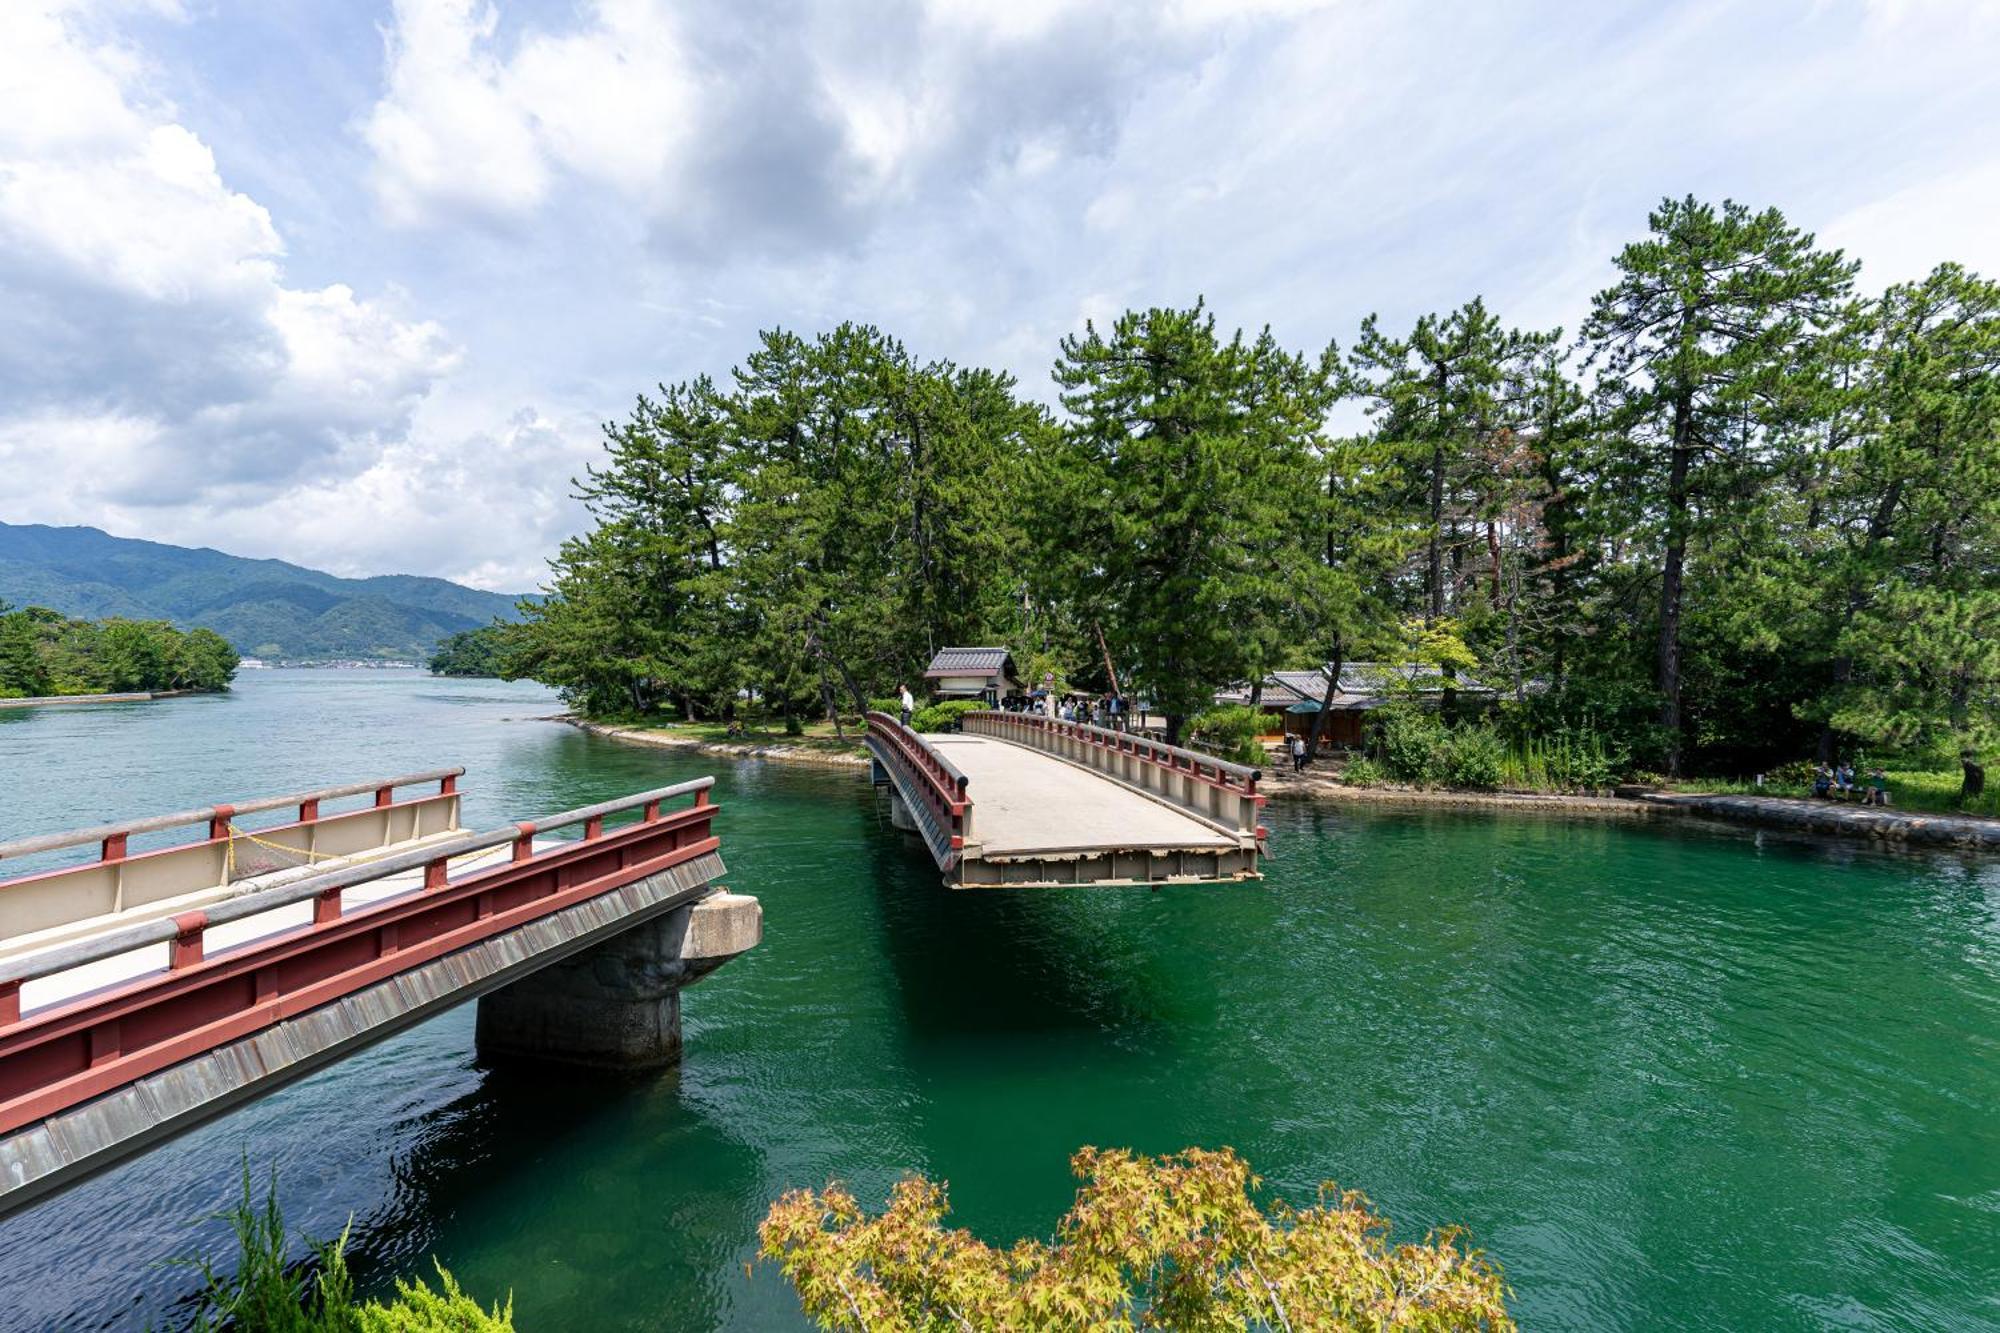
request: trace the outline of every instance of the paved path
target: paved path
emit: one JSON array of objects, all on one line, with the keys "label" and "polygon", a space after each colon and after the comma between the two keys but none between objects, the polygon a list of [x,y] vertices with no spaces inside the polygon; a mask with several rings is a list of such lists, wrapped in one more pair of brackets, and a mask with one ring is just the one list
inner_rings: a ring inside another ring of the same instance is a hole
[{"label": "paved path", "polygon": [[972,835],[986,857],[1103,849],[1222,849],[1235,847],[1237,842],[1209,825],[1085,769],[1019,745],[969,734],[936,734],[926,738],[968,777],[974,812]]}]

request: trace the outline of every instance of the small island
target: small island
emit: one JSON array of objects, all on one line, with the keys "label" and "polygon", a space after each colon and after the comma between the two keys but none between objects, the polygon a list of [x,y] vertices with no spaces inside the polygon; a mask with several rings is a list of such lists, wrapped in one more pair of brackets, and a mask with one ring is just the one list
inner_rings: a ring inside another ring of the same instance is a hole
[{"label": "small island", "polygon": [[17,609],[0,602],[0,703],[47,699],[79,701],[106,696],[130,697],[227,689],[240,662],[239,655],[221,636],[206,628],[182,630],[162,620],[76,619],[38,605]]}]

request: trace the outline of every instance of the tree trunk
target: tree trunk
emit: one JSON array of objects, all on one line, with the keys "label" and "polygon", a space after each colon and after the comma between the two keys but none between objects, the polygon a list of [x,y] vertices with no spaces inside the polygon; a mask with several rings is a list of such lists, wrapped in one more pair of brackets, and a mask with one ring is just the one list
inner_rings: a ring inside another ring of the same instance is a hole
[{"label": "tree trunk", "polygon": [[1974,758],[1961,756],[1962,776],[1961,803],[1967,802],[1983,794],[1985,787],[1985,773],[1984,766]]},{"label": "tree trunk", "polygon": [[1427,557],[1427,596],[1426,625],[1434,625],[1444,618],[1443,524],[1445,451],[1441,440],[1434,446],[1431,469],[1429,501],[1430,518]]},{"label": "tree trunk", "polygon": [[1100,623],[1093,621],[1093,627],[1106,669],[1110,692],[1117,697],[1122,697],[1122,692],[1112,659]]},{"label": "tree trunk", "polygon": [[1680,625],[1682,609],[1688,499],[1688,476],[1693,450],[1692,403],[1685,395],[1676,402],[1673,445],[1667,492],[1667,543],[1663,559],[1658,654],[1658,687],[1661,698],[1660,724],[1665,735],[1665,770],[1668,777],[1680,776],[1682,746]]},{"label": "tree trunk", "polygon": [[817,621],[815,630],[810,637],[810,644],[823,666],[829,662],[838,673],[859,714],[867,713],[867,699],[842,658],[831,649],[824,631],[825,626],[823,617]]},{"label": "tree trunk", "polygon": [[1307,746],[1307,757],[1309,762],[1317,757],[1327,729],[1333,702],[1338,692],[1344,654],[1344,635],[1337,630],[1332,637],[1332,654],[1329,666],[1329,680],[1321,702],[1321,707],[1314,720]]},{"label": "tree trunk", "polygon": [[1183,715],[1169,712],[1164,715],[1165,727],[1165,742],[1170,745],[1180,745],[1182,729],[1185,720]]}]

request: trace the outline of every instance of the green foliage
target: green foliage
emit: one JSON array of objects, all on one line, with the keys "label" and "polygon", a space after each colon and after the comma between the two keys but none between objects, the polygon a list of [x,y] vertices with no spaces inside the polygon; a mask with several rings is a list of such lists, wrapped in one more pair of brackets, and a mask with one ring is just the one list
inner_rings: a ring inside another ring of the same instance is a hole
[{"label": "green foliage", "polygon": [[1347,760],[1340,774],[1340,780],[1347,785],[1362,787],[1381,786],[1387,781],[1387,774],[1382,765],[1366,756],[1356,756]]},{"label": "green foliage", "polygon": [[1377,742],[1384,770],[1396,779],[1422,787],[1449,787],[1476,790],[1496,790],[1507,778],[1509,758],[1506,745],[1496,730],[1487,724],[1446,725],[1437,712],[1413,701],[1386,707],[1378,720]]},{"label": "green foliage", "polygon": [[1616,784],[1627,762],[1624,753],[1610,748],[1601,736],[1562,731],[1548,737],[1530,736],[1503,750],[1501,785],[1511,788],[1558,792],[1595,791]]},{"label": "green foliage", "polygon": [[1284,351],[1270,335],[1218,337],[1215,319],[1199,303],[1193,308],[1127,312],[1102,333],[1093,324],[1063,341],[1054,375],[1071,418],[1046,515],[1056,522],[1049,563],[1103,629],[1112,655],[1128,663],[1129,685],[1167,716],[1170,740],[1184,719],[1208,708],[1217,690],[1269,664],[1292,605],[1318,598],[1321,479],[1315,454],[1326,413],[1339,396],[1341,377],[1331,348],[1316,361]]},{"label": "green foliage", "polygon": [[359,1309],[361,1333],[508,1333],[512,1328],[512,1299],[488,1309],[463,1292],[453,1275],[434,1260],[440,1286],[435,1292],[420,1278],[395,1281],[396,1299],[387,1305],[372,1302]]},{"label": "green foliage", "polygon": [[952,731],[956,729],[959,718],[968,713],[985,710],[987,706],[982,700],[946,700],[927,705],[916,710],[911,719],[911,730],[929,733]]},{"label": "green foliage", "polygon": [[1385,771],[1399,780],[1426,787],[1443,785],[1446,781],[1448,738],[1447,730],[1435,714],[1414,703],[1384,709],[1375,722],[1378,748]]},{"label": "green foliage", "polygon": [[307,1259],[294,1263],[273,1176],[261,1205],[256,1201],[246,1164],[240,1200],[219,1217],[229,1223],[237,1244],[237,1263],[231,1271],[220,1271],[205,1257],[179,1261],[199,1271],[204,1283],[203,1299],[189,1326],[198,1333],[227,1329],[248,1333],[512,1333],[512,1301],[486,1310],[464,1292],[441,1264],[436,1266],[442,1288],[434,1292],[420,1279],[396,1282],[396,1298],[387,1304],[357,1301],[345,1257],[346,1233],[333,1242],[306,1240]]},{"label": "green foliage", "polygon": [[1154,1159],[1124,1151],[1084,1148],[1071,1161],[1082,1187],[1051,1242],[1026,1238],[1003,1252],[943,1223],[949,1209],[943,1187],[915,1176],[897,1184],[883,1213],[869,1217],[844,1188],[791,1192],[773,1204],[760,1228],[761,1254],[777,1263],[799,1294],[805,1313],[823,1329],[895,1333],[939,1333],[964,1329],[1171,1329],[1194,1333],[1227,1330],[1512,1330],[1502,1275],[1481,1253],[1460,1247],[1461,1233],[1448,1228],[1417,1243],[1389,1244],[1389,1226],[1359,1193],[1323,1185],[1317,1204],[1301,1209],[1257,1200],[1262,1184],[1234,1152],[1192,1149]]},{"label": "green foliage", "polygon": [[497,623],[453,634],[443,641],[429,659],[429,669],[433,675],[464,677],[512,677],[514,661],[523,648],[523,632],[519,624]]},{"label": "green foliage", "polygon": [[[1976,799],[2000,735],[2000,286],[1951,264],[1872,299],[1856,296],[1853,264],[1771,210],[1686,199],[1663,201],[1594,301],[1573,362],[1556,332],[1515,329],[1477,299],[1392,332],[1367,317],[1348,357],[1287,351],[1268,334],[1224,333],[1205,306],[1133,310],[1062,340],[1053,370],[1061,419],[1020,400],[1007,377],[917,358],[879,330],[847,324],[811,338],[769,331],[726,382],[689,381],[642,400],[581,487],[596,526],[565,545],[517,666],[595,713],[716,715],[746,692],[771,717],[851,716],[949,644],[1006,643],[1026,680],[1147,698],[1175,737],[1194,718],[1200,744],[1251,758],[1249,744],[1208,713],[1217,692],[1278,670],[1357,660],[1417,668],[1401,691],[1437,704],[1441,718],[1385,721],[1381,762],[1398,781],[1594,789],[1639,763],[1669,771],[1748,775],[1803,753],[1897,752],[1913,765],[1958,764],[1964,799]],[[1365,404],[1369,430],[1333,438],[1325,424],[1342,397]],[[0,635],[0,677],[24,672],[19,644]],[[1497,737],[1468,729],[1500,702]]]},{"label": "green foliage", "polygon": [[1254,766],[1264,763],[1267,757],[1260,740],[1266,724],[1262,710],[1241,706],[1224,706],[1209,709],[1192,717],[1187,725],[1193,736],[1216,753],[1234,762]]},{"label": "green foliage", "polygon": [[513,614],[514,597],[464,587],[439,579],[400,575],[348,580],[279,561],[246,559],[215,552],[112,537],[92,528],[58,528],[0,523],[0,596],[88,619],[164,620],[213,630],[237,650],[262,656],[422,660],[444,636]]},{"label": "green foliage", "polygon": [[522,607],[529,626],[520,671],[556,686],[584,711],[716,713],[747,689],[777,715],[856,713],[898,680],[914,678],[939,644],[1005,642],[1018,635],[1031,605],[1020,569],[1028,470],[1049,428],[1045,412],[1017,400],[1007,376],[914,359],[899,343],[870,327],[848,324],[812,339],[768,331],[725,386],[704,378],[661,389],[660,399],[641,398],[629,420],[606,427],[608,458],[579,487],[597,526],[559,552],[547,602]]},{"label": "green foliage", "polygon": [[1495,790],[1505,781],[1508,756],[1503,741],[1491,727],[1483,725],[1468,725],[1452,729],[1447,736],[1444,751],[1445,783],[1451,787],[1472,790]]},{"label": "green foliage", "polygon": [[111,620],[99,623],[64,618],[47,608],[33,607],[11,612],[0,608],[0,697],[226,689],[240,660],[220,635],[205,629],[182,631],[162,621]]}]

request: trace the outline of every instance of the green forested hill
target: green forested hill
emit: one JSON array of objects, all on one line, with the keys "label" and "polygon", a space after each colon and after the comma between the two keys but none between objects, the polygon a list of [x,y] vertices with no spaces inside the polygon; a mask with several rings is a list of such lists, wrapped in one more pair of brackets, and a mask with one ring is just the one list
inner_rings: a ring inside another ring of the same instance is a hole
[{"label": "green forested hill", "polygon": [[95,528],[0,524],[0,601],[48,607],[74,617],[164,619],[184,627],[212,628],[242,653],[265,657],[425,660],[441,638],[514,615],[515,596],[476,590],[441,579],[403,575],[346,579],[276,560],[247,559],[204,548],[187,548],[111,536]]}]

